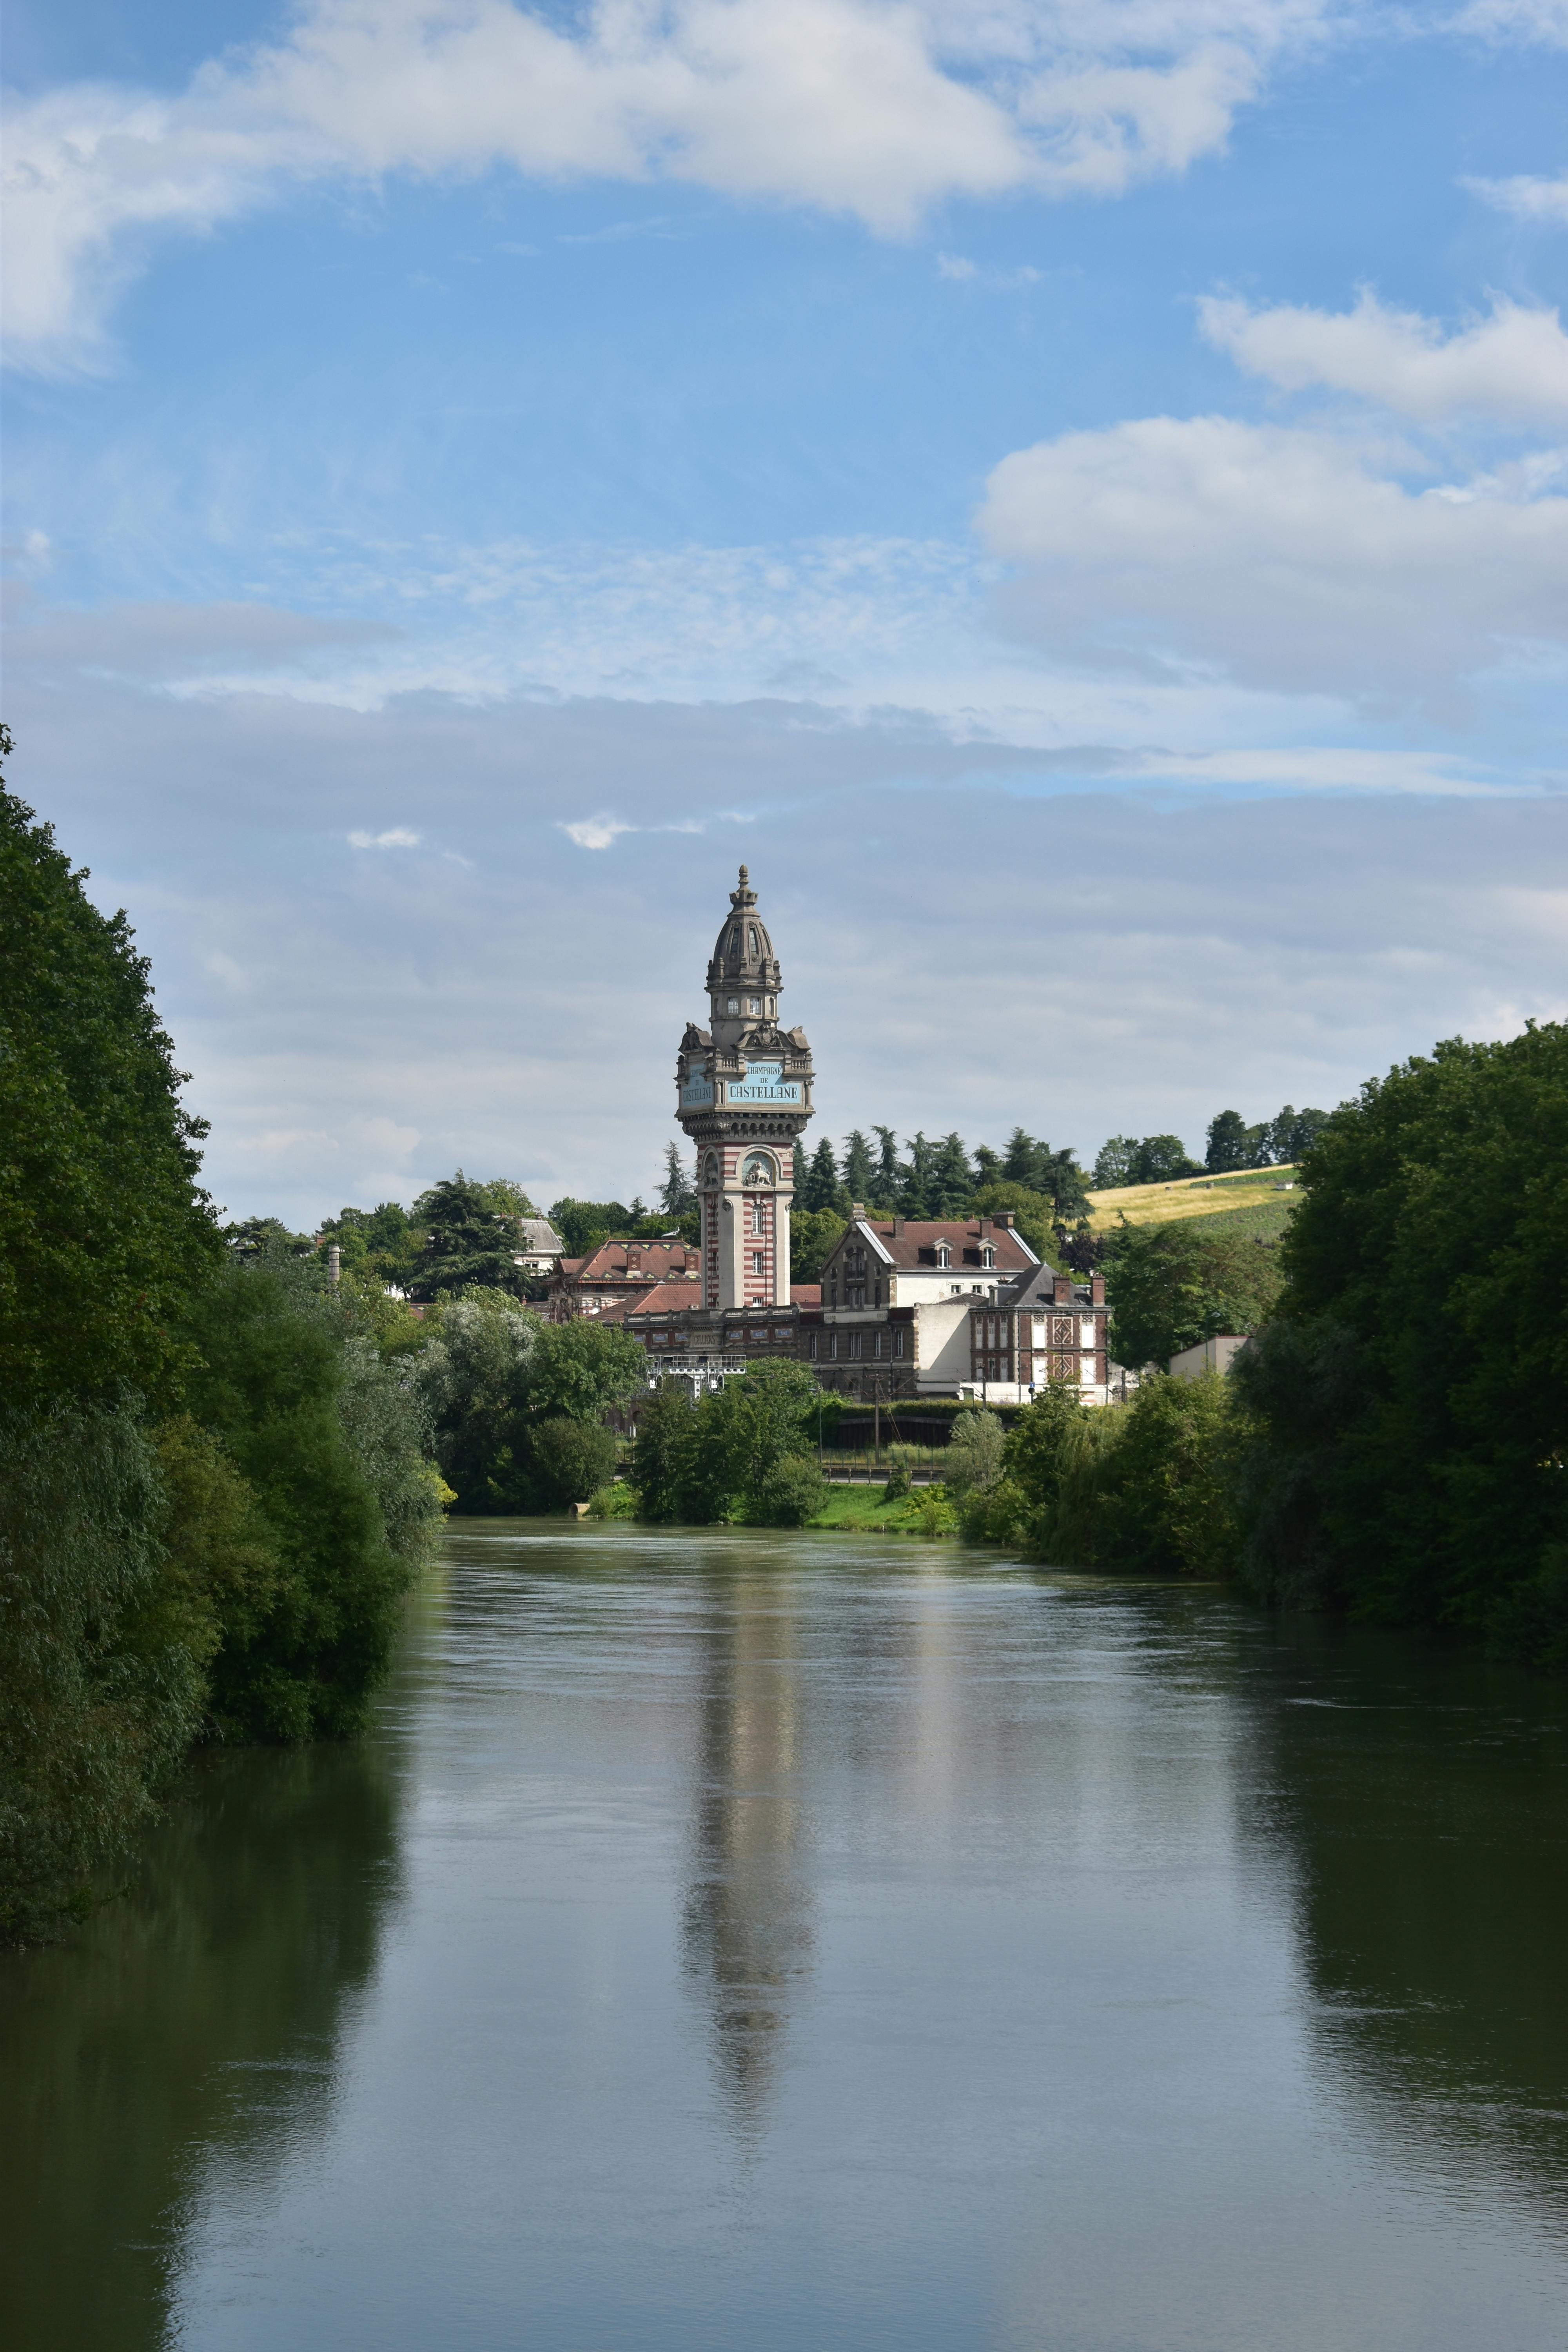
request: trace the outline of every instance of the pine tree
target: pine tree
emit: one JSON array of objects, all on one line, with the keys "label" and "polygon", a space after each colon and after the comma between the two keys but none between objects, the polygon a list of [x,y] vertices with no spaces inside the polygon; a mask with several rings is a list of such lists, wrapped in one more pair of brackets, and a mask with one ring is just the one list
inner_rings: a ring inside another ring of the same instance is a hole
[{"label": "pine tree", "polygon": [[1023,1184],[1037,1192],[1045,1189],[1041,1182],[1039,1163],[1045,1150],[1018,1125],[1013,1130],[1008,1139],[1002,1172],[1005,1181]]},{"label": "pine tree", "polygon": [[973,1187],[973,1176],[962,1139],[952,1130],[935,1150],[928,1190],[929,1213],[941,1218],[956,1217],[964,1212]]},{"label": "pine tree", "polygon": [[988,1145],[977,1146],[973,1155],[976,1191],[981,1191],[1003,1180],[1003,1158]]},{"label": "pine tree", "polygon": [[837,1163],[830,1139],[825,1135],[819,1142],[812,1159],[804,1189],[804,1207],[814,1212],[837,1207],[840,1192]]},{"label": "pine tree", "polygon": [[930,1204],[935,1152],[921,1130],[917,1132],[910,1144],[910,1159],[898,1171],[900,1206],[906,1217],[927,1220],[933,1213]]},{"label": "pine tree", "polygon": [[795,1194],[797,1201],[801,1200],[807,1181],[807,1162],[801,1139],[795,1138],[793,1148],[793,1180]]},{"label": "pine tree", "polygon": [[876,1183],[877,1199],[883,1203],[894,1203],[900,1197],[901,1173],[899,1162],[896,1134],[889,1127],[874,1126],[873,1130],[879,1139],[879,1147]]},{"label": "pine tree", "polygon": [[843,1181],[852,1202],[867,1202],[871,1199],[876,1171],[868,1139],[858,1128],[846,1138],[842,1167]]},{"label": "pine tree", "polygon": [[696,1193],[690,1178],[682,1161],[679,1149],[671,1140],[665,1149],[666,1173],[659,1192],[660,1205],[664,1215],[670,1220],[678,1220],[696,1204]]}]

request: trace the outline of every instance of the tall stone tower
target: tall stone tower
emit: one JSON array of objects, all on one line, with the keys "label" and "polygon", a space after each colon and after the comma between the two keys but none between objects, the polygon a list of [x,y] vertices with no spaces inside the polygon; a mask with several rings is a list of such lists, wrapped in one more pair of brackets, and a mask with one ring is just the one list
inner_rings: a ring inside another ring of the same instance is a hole
[{"label": "tall stone tower", "polygon": [[776,1021],[782,973],[743,865],[707,972],[710,1025],[688,1025],[679,1055],[677,1118],[696,1148],[702,1220],[702,1304],[721,1310],[790,1303],[790,1208],[793,1196],[793,1145],[812,1116],[810,1048],[801,1029],[783,1031]]}]

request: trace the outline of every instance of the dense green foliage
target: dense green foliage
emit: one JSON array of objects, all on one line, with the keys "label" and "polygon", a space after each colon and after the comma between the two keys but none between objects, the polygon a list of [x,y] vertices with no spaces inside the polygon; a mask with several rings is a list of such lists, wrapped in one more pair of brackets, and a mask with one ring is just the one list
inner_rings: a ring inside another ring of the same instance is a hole
[{"label": "dense green foliage", "polygon": [[174,1391],[182,1360],[177,1318],[187,1290],[222,1255],[207,1201],[195,1185],[203,1126],[182,1108],[172,1046],[153,1008],[146,960],[136,953],[125,915],[101,916],[53,837],[20,800],[0,786],[0,1395],[9,1412],[79,1409],[89,1402],[111,1402],[124,1383],[163,1399]]},{"label": "dense green foliage", "polygon": [[416,1381],[434,1433],[436,1458],[455,1496],[457,1510],[467,1515],[529,1514],[586,1500],[613,1471],[616,1444],[602,1425],[605,1412],[641,1392],[647,1378],[643,1349],[619,1326],[584,1318],[551,1326],[503,1292],[476,1290],[447,1306],[416,1363]]},{"label": "dense green foliage", "polygon": [[1440,1625],[1545,1661],[1568,1662],[1568,1027],[1552,1024],[1500,1044],[1447,1043],[1369,1084],[1327,1122],[1305,1165],[1306,1192],[1280,1249],[1288,1278],[1278,1320],[1240,1367],[1240,1392],[1262,1432],[1242,1471],[1247,1574],[1268,1596],[1334,1600],[1382,1621]]},{"label": "dense green foliage", "polygon": [[396,1596],[442,1507],[412,1391],[380,1342],[392,1302],[330,1294],[305,1240],[261,1219],[222,1238],[196,1180],[201,1127],[180,1105],[180,1083],[124,914],[102,917],[46,828],[10,793],[0,792],[0,1939],[28,1940],[83,1907],[95,1867],[123,1848],[196,1739],[218,1734],[289,1738],[355,1727],[388,1650]]},{"label": "dense green foliage", "polygon": [[1164,1224],[1119,1229],[1107,1260],[1107,1297],[1112,1310],[1110,1349],[1116,1361],[1135,1368],[1149,1364],[1163,1366],[1177,1353],[1219,1333],[1250,1335],[1268,1320],[1279,1297],[1284,1275],[1277,1249],[1246,1234],[1185,1220]]},{"label": "dense green foliage", "polygon": [[680,1383],[666,1382],[647,1398],[638,1412],[635,1454],[629,1475],[643,1518],[705,1525],[733,1517],[774,1526],[802,1526],[820,1507],[826,1492],[816,1457],[816,1423],[821,1393],[807,1367],[784,1361],[760,1362],[695,1402]]},{"label": "dense green foliage", "polygon": [[1297,1164],[1310,1150],[1328,1120],[1329,1114],[1314,1109],[1297,1110],[1288,1104],[1274,1118],[1249,1128],[1236,1110],[1221,1111],[1211,1123],[1207,1131],[1205,1166],[1208,1171],[1217,1173]]},{"label": "dense green foliage", "polygon": [[1193,1381],[1157,1375],[1144,1381],[1127,1404],[1089,1409],[1066,1387],[1052,1387],[1019,1416],[1001,1450],[1000,1472],[965,1499],[964,1524],[973,1531],[1011,1541],[1055,1565],[1134,1573],[1222,1576],[1231,1572],[1236,1554],[1235,1464],[1245,1433],[1229,1383],[1211,1371]]},{"label": "dense green foliage", "polygon": [[454,1177],[438,1181],[416,1201],[414,1215],[420,1235],[412,1264],[411,1295],[425,1301],[453,1295],[477,1286],[521,1293],[524,1276],[516,1262],[519,1252],[518,1214],[529,1213],[524,1196],[518,1194],[523,1208],[495,1205],[494,1187],[475,1182],[458,1170]]},{"label": "dense green foliage", "polygon": [[247,1593],[242,1616],[226,1623],[211,1675],[213,1714],[231,1736],[289,1740],[356,1732],[389,1657],[399,1595],[440,1514],[440,1491],[422,1459],[423,1431],[414,1394],[367,1338],[356,1337],[344,1303],[310,1284],[310,1272],[277,1260],[256,1266],[233,1265],[193,1304],[191,1328],[201,1359],[187,1389],[192,1416],[216,1437],[251,1491],[275,1555],[276,1570],[261,1606]]}]

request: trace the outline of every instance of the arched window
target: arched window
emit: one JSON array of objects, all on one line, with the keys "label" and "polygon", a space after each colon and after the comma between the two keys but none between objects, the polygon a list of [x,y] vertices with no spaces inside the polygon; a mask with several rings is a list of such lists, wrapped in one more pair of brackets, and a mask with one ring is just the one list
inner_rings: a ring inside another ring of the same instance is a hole
[{"label": "arched window", "polygon": [[951,1254],[948,1243],[944,1240],[937,1244],[936,1261],[939,1267],[948,1267],[951,1263]]}]

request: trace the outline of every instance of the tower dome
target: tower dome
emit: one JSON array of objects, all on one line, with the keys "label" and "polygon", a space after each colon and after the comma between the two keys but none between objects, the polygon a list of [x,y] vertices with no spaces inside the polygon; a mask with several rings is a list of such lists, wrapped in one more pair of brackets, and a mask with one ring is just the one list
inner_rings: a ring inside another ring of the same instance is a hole
[{"label": "tower dome", "polygon": [[737,887],[730,893],[731,911],[720,930],[709,968],[707,984],[710,993],[726,986],[764,988],[776,992],[783,982],[767,929],[758,915],[756,895],[750,887],[747,866],[741,865]]}]

